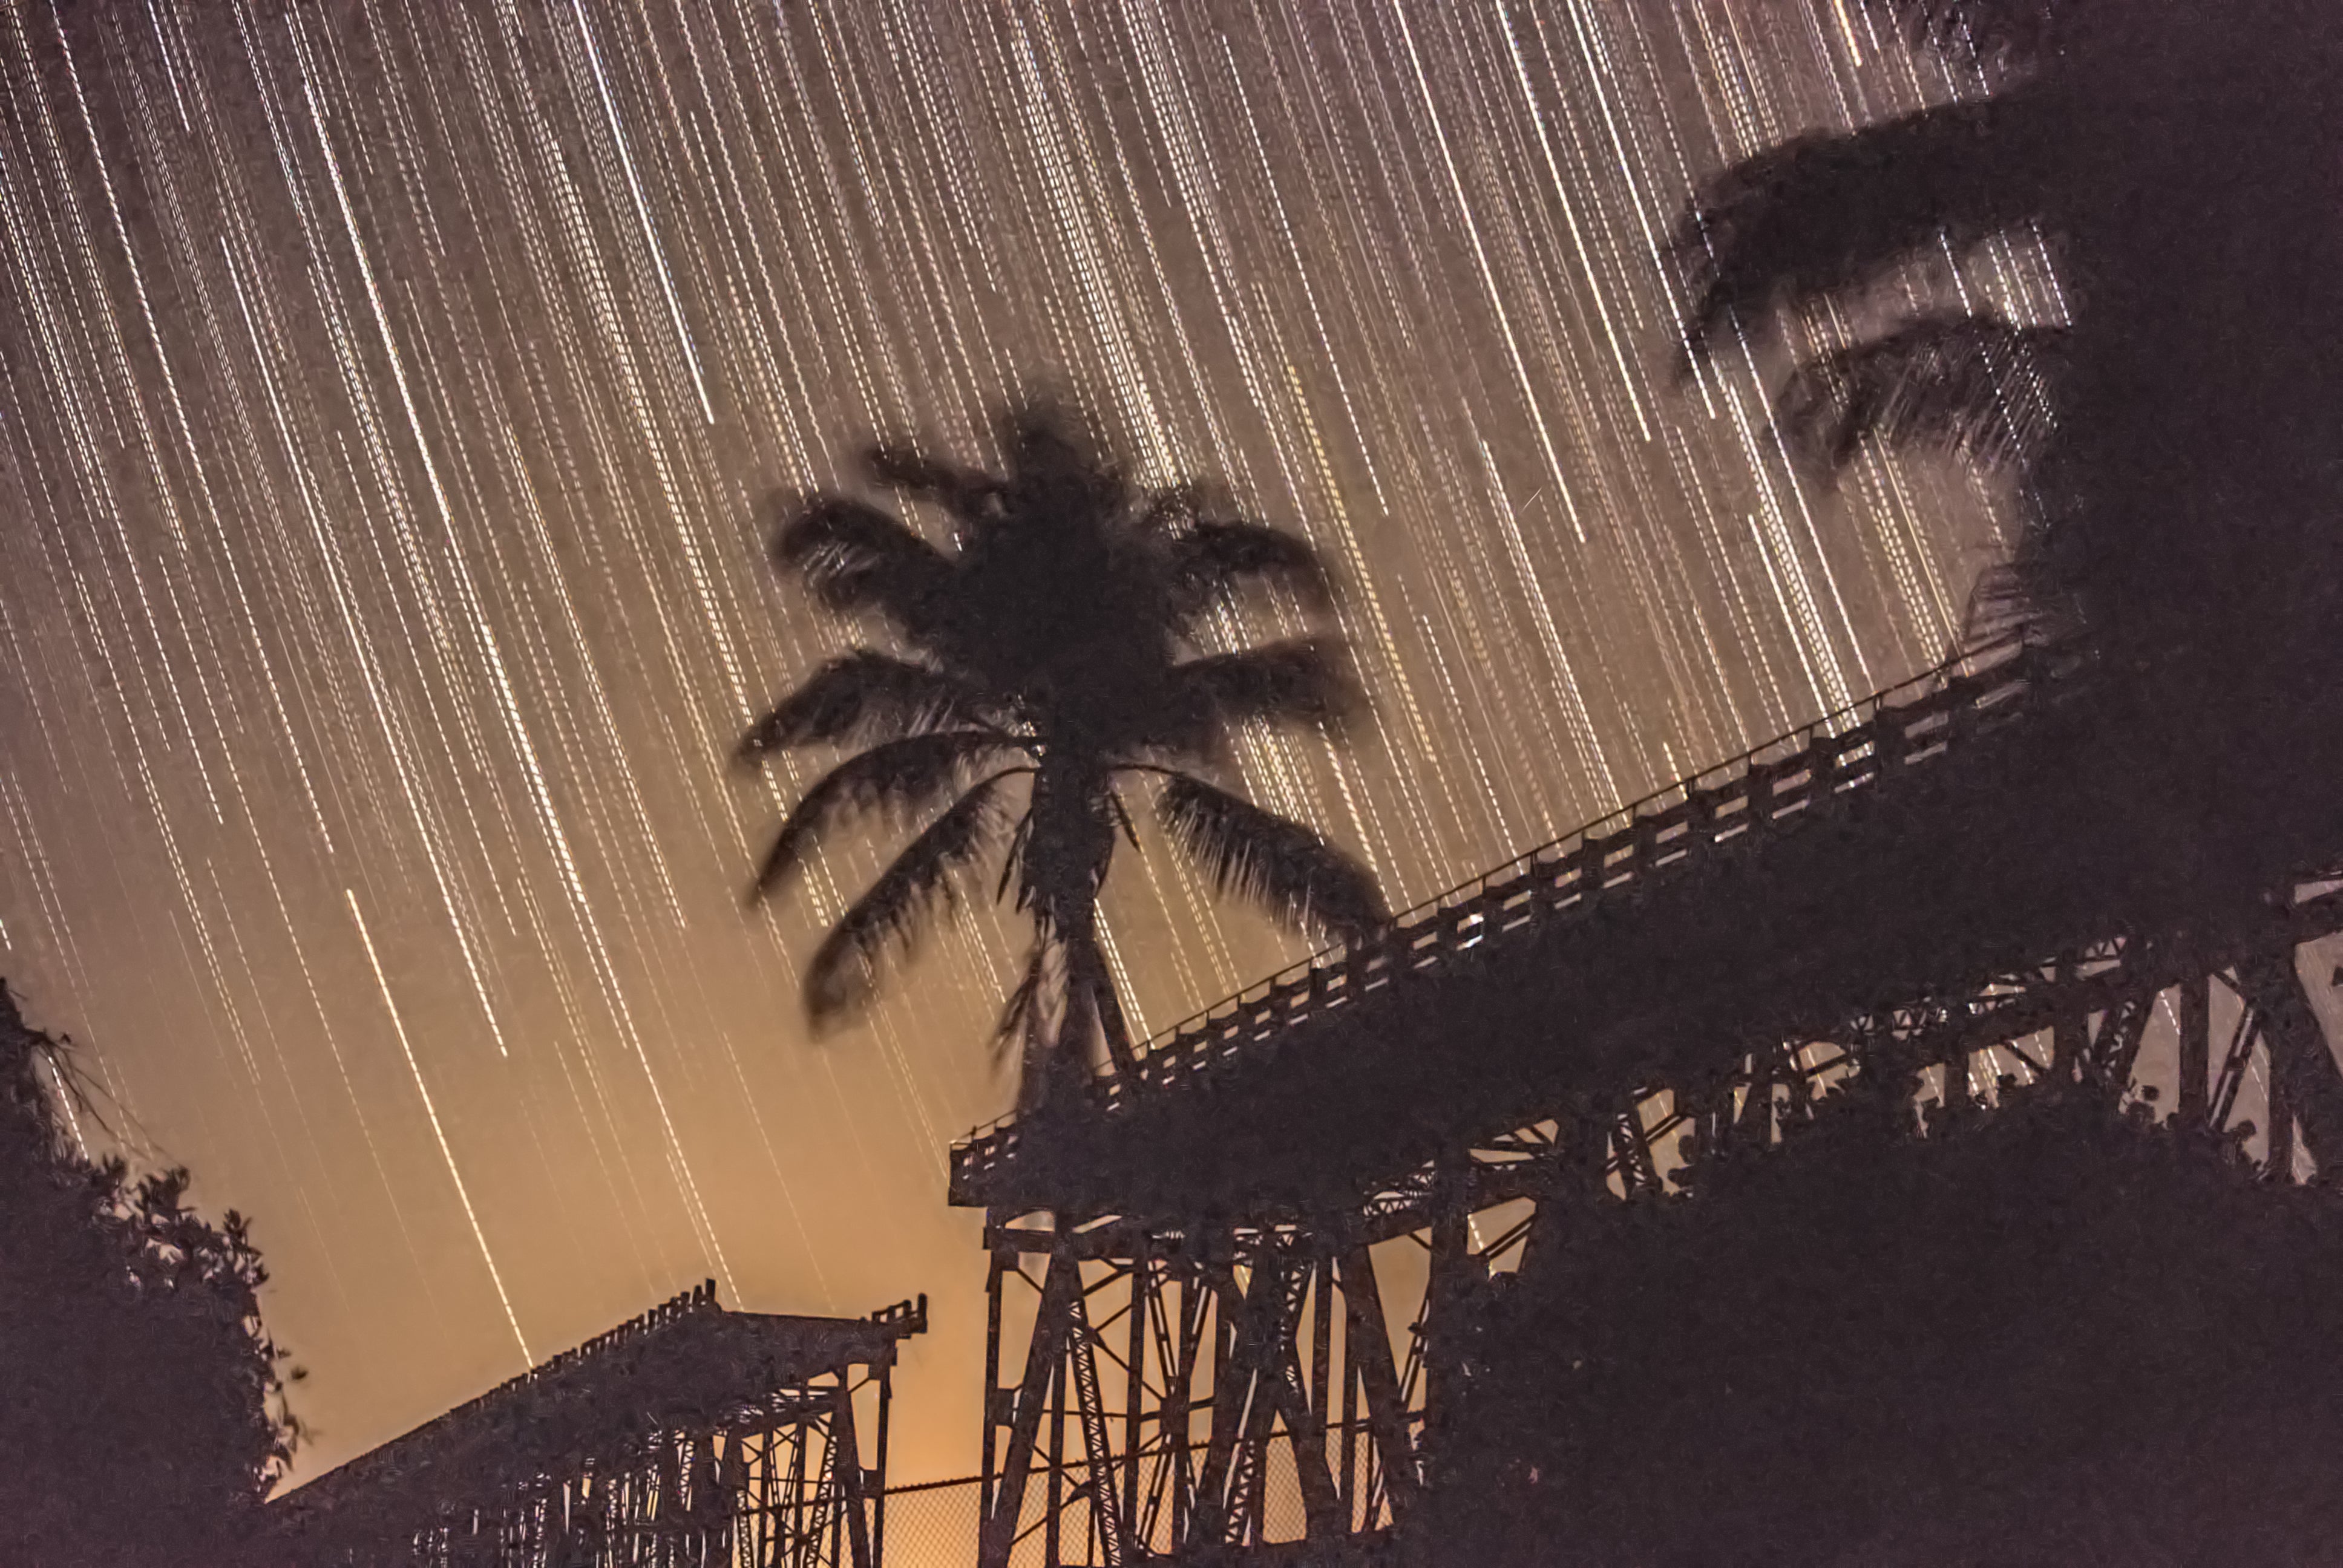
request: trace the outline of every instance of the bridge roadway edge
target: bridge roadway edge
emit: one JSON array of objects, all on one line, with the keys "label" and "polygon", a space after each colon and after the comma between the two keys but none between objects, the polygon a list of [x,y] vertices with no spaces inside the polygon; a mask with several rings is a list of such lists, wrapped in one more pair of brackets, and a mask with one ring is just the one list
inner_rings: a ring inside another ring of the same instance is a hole
[{"label": "bridge roadway edge", "polygon": [[[2320,876],[2343,855],[2343,824],[2318,780],[2343,776],[2327,736],[2343,735],[2343,699],[2295,687],[2261,704],[2227,703],[2217,735],[2200,725],[2185,739],[2163,717],[2165,685],[2112,680],[2087,662],[2029,648],[2014,659],[1905,705],[1811,743],[1815,791],[1761,830],[1707,844],[1624,890],[1449,950],[1421,970],[1395,965],[1375,990],[1247,1040],[1112,1106],[1019,1126],[954,1150],[952,1201],[1004,1214],[1037,1211],[1276,1218],[1353,1208],[1361,1193],[1441,1154],[1584,1103],[1716,1070],[1741,1052],[1803,1033],[1825,1040],[1851,1016],[1975,987],[2114,936],[2218,947],[2268,928],[2269,890]],[[1926,763],[1927,735],[1903,730],[1933,711],[1948,711],[1963,733]]]}]

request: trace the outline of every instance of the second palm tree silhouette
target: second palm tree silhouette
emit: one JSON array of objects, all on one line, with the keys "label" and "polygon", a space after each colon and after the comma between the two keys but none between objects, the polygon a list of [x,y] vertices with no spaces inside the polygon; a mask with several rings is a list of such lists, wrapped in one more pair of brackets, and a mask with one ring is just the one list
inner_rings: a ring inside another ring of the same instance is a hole
[{"label": "second palm tree silhouette", "polygon": [[890,512],[839,495],[817,494],[788,516],[772,544],[775,562],[832,611],[875,616],[902,642],[902,654],[860,647],[823,665],[746,733],[737,757],[752,769],[783,748],[859,747],[807,790],[784,821],[751,886],[752,900],[782,891],[830,829],[871,813],[926,824],[840,919],[805,969],[804,1004],[817,1027],[849,1015],[869,1001],[890,948],[908,951],[928,920],[956,896],[957,879],[998,854],[997,890],[1032,919],[1034,941],[999,1030],[1023,1055],[1022,1104],[1030,1110],[1086,1075],[1098,1045],[1119,1073],[1134,1060],[1099,932],[1098,901],[1118,835],[1138,842],[1118,781],[1146,779],[1165,838],[1201,867],[1216,891],[1251,898],[1287,925],[1348,940],[1382,924],[1387,912],[1373,875],[1312,829],[1199,777],[1223,768],[1230,731],[1250,722],[1336,726],[1360,701],[1340,639],[1322,635],[1208,654],[1199,645],[1206,623],[1251,588],[1280,589],[1310,611],[1332,603],[1324,566],[1305,541],[1269,527],[1215,514],[1195,484],[1141,491],[1052,407],[1030,402],[1002,417],[1003,475],[967,468],[905,446],[879,445],[867,457],[872,478],[950,519],[953,548],[940,549]]}]

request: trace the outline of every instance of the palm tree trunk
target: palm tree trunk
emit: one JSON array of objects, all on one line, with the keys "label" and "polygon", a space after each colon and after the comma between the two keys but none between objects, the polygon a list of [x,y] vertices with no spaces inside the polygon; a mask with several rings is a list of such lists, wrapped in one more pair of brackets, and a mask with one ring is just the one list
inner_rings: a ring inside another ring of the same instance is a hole
[{"label": "palm tree trunk", "polygon": [[1089,1073],[1093,1039],[1102,1035],[1112,1070],[1129,1081],[1136,1068],[1127,1027],[1098,935],[1098,900],[1115,845],[1118,807],[1111,793],[1110,759],[1077,743],[1061,743],[1045,752],[1035,777],[1026,853],[1036,921],[1043,939],[1058,941],[1065,957],[1065,995],[1058,1038],[1052,1043],[1053,1068]]}]

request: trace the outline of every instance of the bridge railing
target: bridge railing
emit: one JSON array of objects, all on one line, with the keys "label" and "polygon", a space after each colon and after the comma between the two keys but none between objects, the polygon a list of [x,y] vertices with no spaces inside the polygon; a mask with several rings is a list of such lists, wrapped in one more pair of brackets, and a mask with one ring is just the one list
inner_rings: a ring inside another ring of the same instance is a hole
[{"label": "bridge railing", "polygon": [[[1930,670],[1652,793],[1409,910],[1368,939],[1323,950],[1151,1037],[1138,1048],[1134,1081],[1111,1077],[1094,1081],[1091,1090],[1106,1110],[1203,1078],[1244,1055],[1267,1057],[1280,1034],[1312,1018],[1351,1005],[1406,974],[1425,970],[1490,939],[1557,914],[1584,912],[1653,876],[1687,868],[1711,849],[1795,819],[1826,799],[1868,787],[1902,768],[1925,765],[2006,724],[2046,676],[2076,662],[2072,652],[2016,635],[1985,644]],[[1012,1159],[1021,1136],[1016,1120],[1005,1119],[975,1131],[950,1151],[954,1191]]]}]

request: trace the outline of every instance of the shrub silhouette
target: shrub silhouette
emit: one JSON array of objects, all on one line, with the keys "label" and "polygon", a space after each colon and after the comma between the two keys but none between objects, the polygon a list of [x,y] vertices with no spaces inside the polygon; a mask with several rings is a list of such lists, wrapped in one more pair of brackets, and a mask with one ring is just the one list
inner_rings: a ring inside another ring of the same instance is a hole
[{"label": "shrub silhouette", "polygon": [[184,1169],[132,1179],[122,1161],[89,1161],[63,1137],[42,1064],[66,1060],[61,1043],[27,1026],[5,984],[0,984],[0,1562],[47,1568],[228,1564],[290,1457],[297,1432],[282,1402],[281,1353],[261,1328],[256,1292],[267,1276],[243,1218],[231,1211],[216,1227],[186,1209]]},{"label": "shrub silhouette", "polygon": [[1836,1095],[1784,1147],[1692,1167],[1693,1196],[1590,1205],[1556,1230],[1565,1239],[1501,1289],[1477,1353],[1443,1527],[1458,1560],[1505,1563],[2235,1563],[2324,1561],[2343,1533],[2343,1496],[2330,1477],[2343,1429],[2343,1209],[2330,1194],[2262,1181],[2237,1151],[2072,1095],[2030,1091],[1936,1122],[1926,1138],[1890,1131],[1877,1106]]}]

